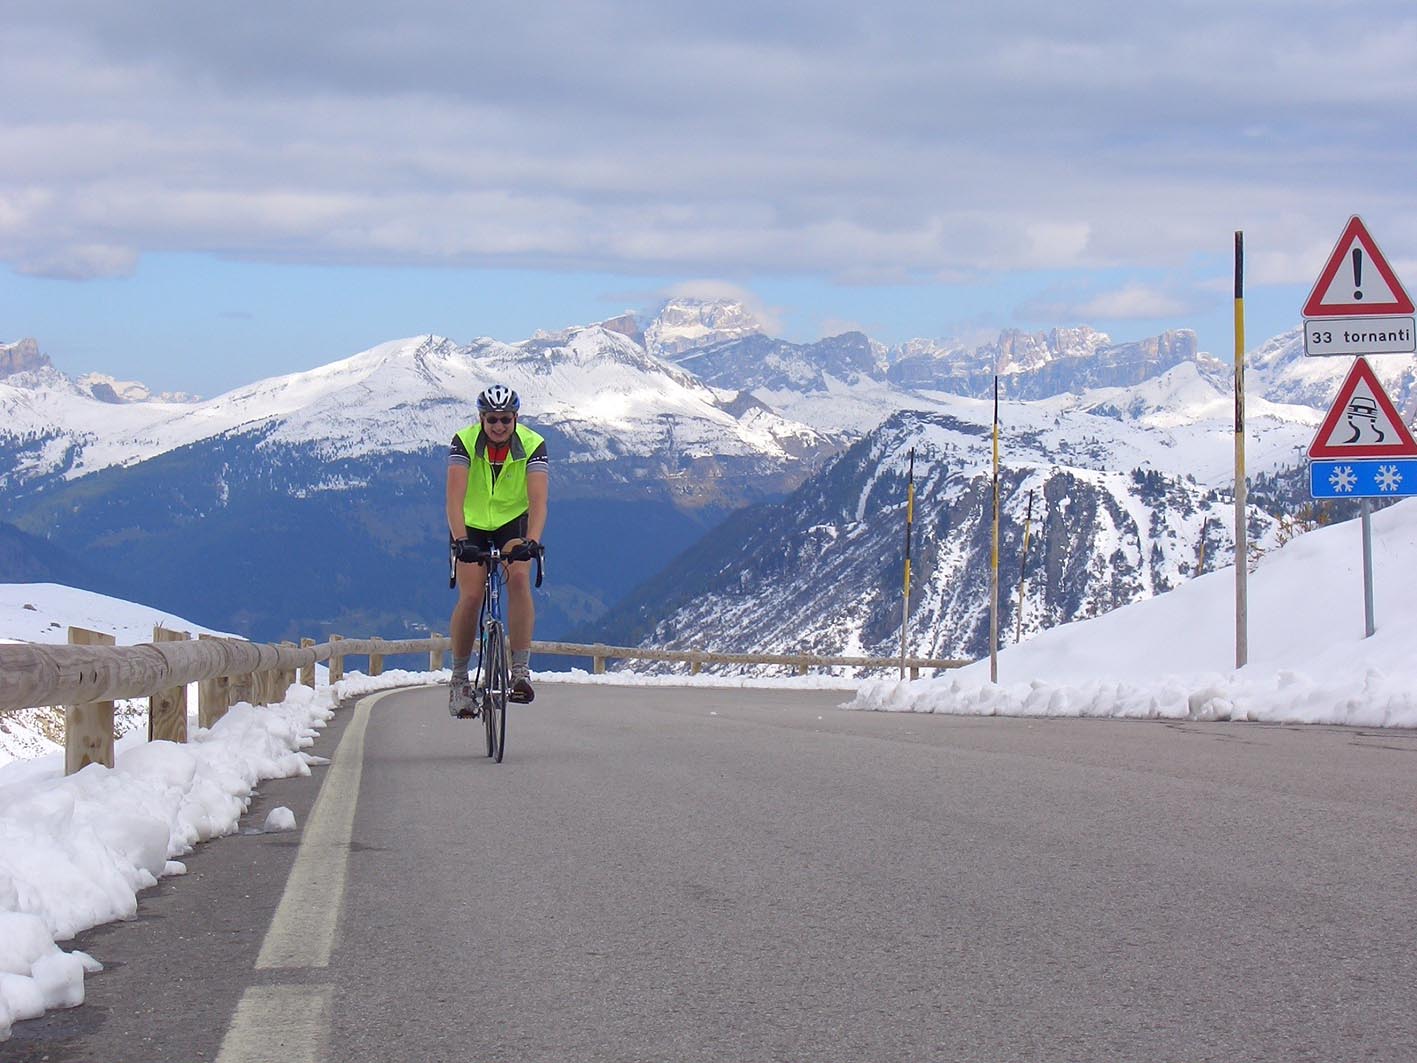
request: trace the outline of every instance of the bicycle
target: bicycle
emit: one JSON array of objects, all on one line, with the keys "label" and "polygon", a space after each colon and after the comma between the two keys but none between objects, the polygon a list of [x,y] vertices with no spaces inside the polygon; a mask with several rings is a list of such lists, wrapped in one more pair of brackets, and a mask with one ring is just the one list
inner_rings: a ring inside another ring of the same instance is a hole
[{"label": "bicycle", "polygon": [[[504,555],[494,546],[462,561],[482,565],[487,573],[479,621],[478,665],[472,686],[478,695],[485,727],[487,755],[499,764],[503,761],[506,737],[506,708],[511,691],[509,638],[501,595],[506,581],[503,565],[506,561],[536,560],[535,586],[540,587],[543,581],[542,551],[532,556],[522,551],[520,545]],[[456,586],[457,558],[455,551],[450,558],[450,587]]]}]

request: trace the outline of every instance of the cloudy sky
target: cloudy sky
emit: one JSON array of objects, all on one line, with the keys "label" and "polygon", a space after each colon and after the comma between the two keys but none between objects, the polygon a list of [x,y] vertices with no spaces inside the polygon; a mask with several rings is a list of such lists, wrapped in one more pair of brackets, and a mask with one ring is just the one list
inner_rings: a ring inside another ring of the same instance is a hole
[{"label": "cloudy sky", "polygon": [[886,0],[870,4],[589,0],[492,4],[431,0],[218,4],[144,0],[6,0],[1,18],[0,342],[33,335],[59,366],[209,394],[261,376],[318,365],[390,339],[422,333],[508,339],[653,306],[669,292],[741,292],[789,339],[806,340],[856,327],[887,343],[920,336],[980,339],[1002,328],[1092,324],[1123,340],[1186,326],[1217,356],[1231,351],[1233,232],[1245,231],[1249,346],[1289,327],[1350,214],[1360,213],[1410,289],[1417,288],[1417,133],[1417,10],[1395,0],[1210,0],[951,3]]}]

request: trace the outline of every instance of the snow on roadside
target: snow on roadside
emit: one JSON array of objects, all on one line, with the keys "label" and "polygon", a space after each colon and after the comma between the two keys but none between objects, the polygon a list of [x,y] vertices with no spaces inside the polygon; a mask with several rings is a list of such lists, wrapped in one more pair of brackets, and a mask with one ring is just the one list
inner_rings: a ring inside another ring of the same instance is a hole
[{"label": "snow on roadside", "polygon": [[1417,566],[1417,501],[1404,501],[1373,515],[1376,633],[1364,639],[1360,529],[1357,521],[1321,528],[1299,537],[1264,558],[1248,581],[1249,655],[1247,667],[1236,670],[1234,664],[1234,570],[1228,569],[1205,575],[1171,591],[1091,619],[1052,629],[998,654],[999,685],[990,682],[988,660],[930,680],[911,683],[865,680],[850,707],[869,710],[959,714],[1236,720],[1417,728],[1417,598],[1409,593],[1410,574]]},{"label": "snow on roadside", "polygon": [[178,859],[201,842],[235,832],[257,785],[266,779],[306,775],[321,759],[305,753],[340,699],[378,689],[432,681],[430,674],[393,671],[376,678],[353,673],[333,688],[292,687],[282,704],[260,707],[239,703],[208,731],[193,727],[189,743],[148,742],[140,731],[117,741],[114,768],[92,765],[66,778],[62,752],[0,766],[0,1041],[9,1036],[13,1022],[84,1002],[83,976],[102,967],[81,951],[65,952],[56,944],[96,925],[136,915],[139,893],[164,876],[186,872]]}]

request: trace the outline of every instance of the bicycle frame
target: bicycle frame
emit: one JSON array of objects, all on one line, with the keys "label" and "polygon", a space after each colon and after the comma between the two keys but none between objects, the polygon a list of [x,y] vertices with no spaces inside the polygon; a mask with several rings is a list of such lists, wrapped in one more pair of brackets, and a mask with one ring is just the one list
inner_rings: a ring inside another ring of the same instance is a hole
[{"label": "bicycle frame", "polygon": [[479,649],[484,652],[489,632],[495,625],[500,625],[502,631],[506,632],[506,620],[502,597],[502,593],[506,585],[506,579],[502,569],[499,551],[494,547],[488,552],[487,571],[479,620]]},{"label": "bicycle frame", "polygon": [[487,741],[487,754],[500,763],[504,756],[506,733],[506,706],[510,691],[509,667],[510,663],[510,647],[502,597],[506,582],[500,550],[494,546],[485,555],[486,574],[479,626],[479,650],[478,669],[474,686],[483,692],[482,705]]},{"label": "bicycle frame", "polygon": [[[509,632],[503,601],[503,593],[506,587],[505,558],[499,547],[494,546],[467,561],[487,567],[478,626],[478,667],[472,684],[481,696],[481,712],[485,723],[488,755],[500,763],[504,755],[506,734],[506,707],[511,693]],[[450,587],[456,585],[458,562],[455,555],[450,555]],[[543,560],[539,553],[536,559],[536,586],[541,586],[543,575]]]}]

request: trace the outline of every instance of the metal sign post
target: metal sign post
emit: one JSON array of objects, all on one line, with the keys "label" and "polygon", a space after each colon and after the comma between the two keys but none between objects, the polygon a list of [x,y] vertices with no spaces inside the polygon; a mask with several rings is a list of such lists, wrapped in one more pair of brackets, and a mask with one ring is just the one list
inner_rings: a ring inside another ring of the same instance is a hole
[{"label": "metal sign post", "polygon": [[1375,632],[1373,593],[1373,577],[1371,531],[1371,504],[1368,498],[1363,498],[1361,504],[1361,518],[1365,619],[1365,637],[1371,637]]}]

